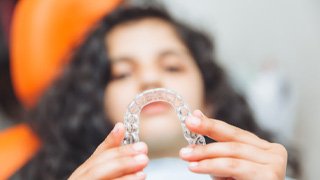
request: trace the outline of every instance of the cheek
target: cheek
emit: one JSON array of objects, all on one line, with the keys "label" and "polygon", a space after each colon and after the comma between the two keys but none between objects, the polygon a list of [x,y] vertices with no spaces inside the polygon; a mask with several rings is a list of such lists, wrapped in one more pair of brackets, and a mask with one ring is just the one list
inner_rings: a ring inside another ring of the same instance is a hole
[{"label": "cheek", "polygon": [[128,105],[136,94],[135,89],[132,84],[129,83],[125,84],[114,84],[110,83],[105,89],[104,104],[106,115],[113,123],[122,122],[124,114]]},{"label": "cheek", "polygon": [[174,90],[180,94],[184,100],[188,105],[191,111],[198,109],[203,110],[205,107],[204,102],[204,85],[200,72],[194,70],[185,74],[179,78],[174,79],[169,77],[166,81],[166,87],[167,87]]}]

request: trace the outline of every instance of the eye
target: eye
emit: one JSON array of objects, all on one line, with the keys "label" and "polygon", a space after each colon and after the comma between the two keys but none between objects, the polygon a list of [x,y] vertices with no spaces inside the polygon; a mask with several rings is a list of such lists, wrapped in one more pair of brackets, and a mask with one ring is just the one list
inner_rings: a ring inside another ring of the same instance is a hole
[{"label": "eye", "polygon": [[111,76],[112,80],[123,80],[133,75],[133,71],[134,73],[133,68],[131,64],[126,62],[117,62],[113,64],[112,63],[111,70]]},{"label": "eye", "polygon": [[123,80],[129,77],[130,77],[131,73],[129,72],[125,72],[127,73],[120,73],[112,76],[112,80]]},{"label": "eye", "polygon": [[182,68],[178,66],[174,66],[170,65],[172,66],[165,66],[164,69],[168,72],[179,72],[183,69]]}]

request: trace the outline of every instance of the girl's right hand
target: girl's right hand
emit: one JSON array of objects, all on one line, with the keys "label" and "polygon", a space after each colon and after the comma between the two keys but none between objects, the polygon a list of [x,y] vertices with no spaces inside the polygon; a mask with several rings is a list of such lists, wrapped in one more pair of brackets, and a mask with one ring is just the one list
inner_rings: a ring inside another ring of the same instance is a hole
[{"label": "girl's right hand", "polygon": [[147,156],[147,147],[145,143],[141,142],[133,144],[122,146],[121,145],[124,137],[125,131],[124,125],[121,123],[117,123],[114,128],[111,132],[106,138],[97,148],[93,154],[81,165],[75,170],[69,178],[69,180],[78,179],[116,179],[120,180],[133,179],[145,179],[146,175],[142,171],[147,164],[149,160]]}]

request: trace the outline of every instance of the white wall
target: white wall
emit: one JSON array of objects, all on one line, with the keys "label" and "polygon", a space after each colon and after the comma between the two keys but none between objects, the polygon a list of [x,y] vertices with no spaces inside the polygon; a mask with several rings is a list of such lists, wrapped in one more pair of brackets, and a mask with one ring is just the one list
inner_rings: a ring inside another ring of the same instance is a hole
[{"label": "white wall", "polygon": [[257,74],[261,66],[265,60],[272,59],[278,62],[278,68],[294,86],[297,93],[297,104],[294,116],[292,122],[296,122],[293,126],[295,127],[294,136],[295,142],[299,147],[302,152],[302,163],[304,171],[304,175],[303,179],[313,179],[320,176],[318,165],[320,157],[320,71],[320,1],[314,0],[284,0],[280,1],[274,0],[262,1],[244,0],[240,1],[236,0],[231,1],[197,0],[164,0],[165,4],[177,17],[210,31],[215,37],[220,61],[228,71],[236,80],[237,84],[244,90],[248,87],[248,85]]}]

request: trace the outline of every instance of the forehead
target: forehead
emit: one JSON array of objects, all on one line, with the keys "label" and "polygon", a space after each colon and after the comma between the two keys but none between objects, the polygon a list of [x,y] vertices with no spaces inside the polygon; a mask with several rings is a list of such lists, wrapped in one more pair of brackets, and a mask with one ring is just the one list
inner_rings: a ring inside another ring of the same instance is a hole
[{"label": "forehead", "polygon": [[110,56],[123,54],[127,55],[142,54],[146,55],[158,51],[170,49],[177,49],[184,50],[186,49],[173,26],[169,23],[163,20],[156,18],[148,18],[140,20],[134,21],[118,25],[109,32],[106,37],[106,43]]}]

